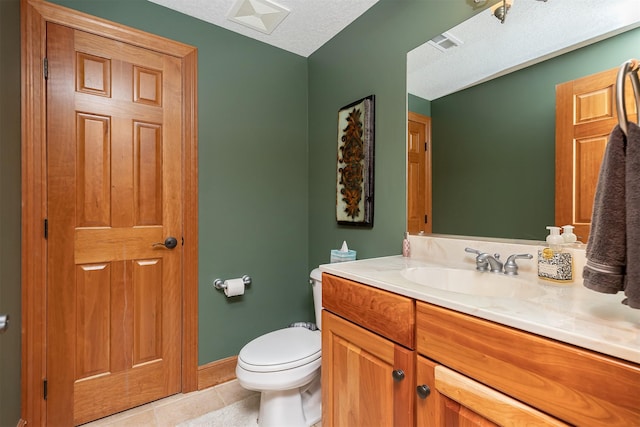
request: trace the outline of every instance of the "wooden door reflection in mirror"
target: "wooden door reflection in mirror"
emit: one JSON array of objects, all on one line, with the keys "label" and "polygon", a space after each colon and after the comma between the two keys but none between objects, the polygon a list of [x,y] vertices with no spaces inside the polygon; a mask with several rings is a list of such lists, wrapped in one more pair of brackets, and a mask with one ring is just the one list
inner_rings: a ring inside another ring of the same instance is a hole
[{"label": "wooden door reflection in mirror", "polygon": [[[555,221],[557,226],[574,225],[579,242],[587,243],[590,230],[593,205],[600,167],[610,132],[619,123],[615,106],[616,99],[615,86],[618,67],[560,84],[556,86],[556,164]],[[635,117],[636,111],[631,85],[627,84],[625,88],[626,110],[629,118]]]},{"label": "wooden door reflection in mirror", "polygon": [[431,121],[430,117],[408,111],[407,160],[407,231],[411,234],[417,234],[421,232],[432,233],[431,196]]}]

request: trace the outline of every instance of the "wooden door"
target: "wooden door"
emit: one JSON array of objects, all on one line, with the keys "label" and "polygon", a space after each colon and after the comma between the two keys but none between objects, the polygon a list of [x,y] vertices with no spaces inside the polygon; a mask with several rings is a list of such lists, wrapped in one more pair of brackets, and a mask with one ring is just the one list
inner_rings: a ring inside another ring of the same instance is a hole
[{"label": "wooden door", "polygon": [[[600,168],[609,134],[618,122],[615,106],[616,98],[615,82],[618,68],[609,70],[557,85],[556,90],[556,179],[555,202],[555,221],[558,226],[573,225],[579,241],[586,243],[589,235],[594,197]],[[625,86],[626,92],[626,111],[630,118],[635,114],[636,108],[631,85],[628,81]]]},{"label": "wooden door", "polygon": [[[47,29],[48,80],[47,89],[48,280],[47,285],[47,425],[79,424],[176,393],[181,388],[181,260],[182,246],[181,157],[182,133],[181,64],[179,59],[49,22]],[[169,235],[177,238],[177,247],[170,249],[161,244]]]},{"label": "wooden door", "polygon": [[407,231],[411,234],[417,234],[421,232],[432,233],[431,185],[431,149],[430,145],[431,133],[430,118],[415,113],[409,112],[407,143]]},{"label": "wooden door", "polygon": [[[413,357],[413,352],[352,323],[323,310],[322,319],[323,350],[322,369],[323,399],[323,427],[410,426],[414,424],[413,415]],[[402,376],[397,373],[394,380],[394,372],[398,370],[402,371]]]}]

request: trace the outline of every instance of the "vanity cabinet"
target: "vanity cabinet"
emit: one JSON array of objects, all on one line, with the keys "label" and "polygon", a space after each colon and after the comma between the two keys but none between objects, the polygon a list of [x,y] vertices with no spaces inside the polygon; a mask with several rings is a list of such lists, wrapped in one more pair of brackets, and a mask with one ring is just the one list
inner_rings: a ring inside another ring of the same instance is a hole
[{"label": "vanity cabinet", "polygon": [[322,345],[323,427],[344,426],[435,426],[439,427],[513,425],[558,426],[574,425],[591,427],[640,426],[640,365],[458,312],[324,273],[323,290]]},{"label": "vanity cabinet", "polygon": [[413,349],[415,325],[415,303],[412,299],[332,276],[323,274],[322,351],[323,427],[390,426],[414,426],[414,410],[415,358]]}]

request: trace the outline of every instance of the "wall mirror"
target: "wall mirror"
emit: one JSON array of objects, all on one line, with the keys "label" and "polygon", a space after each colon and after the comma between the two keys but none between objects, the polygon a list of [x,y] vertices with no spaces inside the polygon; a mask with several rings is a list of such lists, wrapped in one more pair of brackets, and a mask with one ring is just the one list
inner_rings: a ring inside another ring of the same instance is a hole
[{"label": "wall mirror", "polygon": [[[432,206],[429,219],[433,233],[540,240],[544,239],[547,225],[554,225],[555,125],[555,85],[618,66],[627,59],[640,56],[640,11],[635,0],[513,0],[502,23],[488,9],[409,52],[407,56],[407,87],[409,112],[429,117],[431,129],[431,192]],[[415,205],[408,201],[407,212]],[[411,178],[408,173],[407,183],[411,186]]]}]

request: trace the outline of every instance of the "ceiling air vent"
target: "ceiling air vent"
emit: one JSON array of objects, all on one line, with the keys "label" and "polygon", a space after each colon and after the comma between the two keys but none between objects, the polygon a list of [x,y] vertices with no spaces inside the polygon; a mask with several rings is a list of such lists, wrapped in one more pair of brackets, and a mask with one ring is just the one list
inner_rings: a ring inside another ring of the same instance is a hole
[{"label": "ceiling air vent", "polygon": [[232,21],[243,25],[266,34],[270,34],[284,19],[289,14],[289,10],[270,1],[266,0],[237,0],[232,8],[228,13],[227,18]]},{"label": "ceiling air vent", "polygon": [[445,32],[431,39],[428,43],[437,49],[444,52],[459,45],[463,44],[463,42],[451,34],[447,32]]}]

